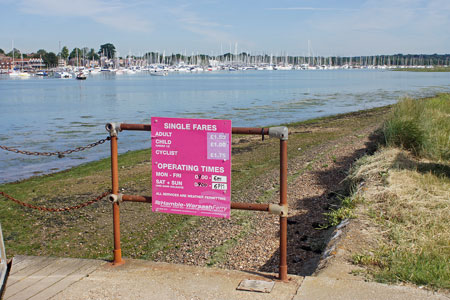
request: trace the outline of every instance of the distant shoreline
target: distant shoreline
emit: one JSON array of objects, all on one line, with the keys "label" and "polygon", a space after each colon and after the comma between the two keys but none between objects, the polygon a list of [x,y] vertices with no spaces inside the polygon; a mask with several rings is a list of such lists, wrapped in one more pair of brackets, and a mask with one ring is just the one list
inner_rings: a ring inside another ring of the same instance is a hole
[{"label": "distant shoreline", "polygon": [[392,71],[398,71],[417,72],[450,72],[450,67],[435,67],[431,68],[400,68],[392,69]]}]

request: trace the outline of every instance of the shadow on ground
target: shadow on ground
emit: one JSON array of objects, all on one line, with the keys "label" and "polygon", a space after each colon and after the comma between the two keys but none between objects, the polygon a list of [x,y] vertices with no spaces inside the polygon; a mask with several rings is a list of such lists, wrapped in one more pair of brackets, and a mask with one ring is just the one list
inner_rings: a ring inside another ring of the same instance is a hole
[{"label": "shadow on ground", "polygon": [[[304,211],[305,213],[288,217],[288,246],[287,257],[288,273],[303,276],[310,276],[317,270],[322,254],[334,230],[334,227],[327,228],[327,221],[324,214],[332,209],[338,208],[340,203],[340,197],[345,196],[349,194],[349,187],[343,182],[347,175],[353,163],[364,155],[370,155],[374,153],[380,143],[381,133],[377,131],[369,136],[368,140],[362,148],[357,149],[350,154],[337,157],[332,169],[328,168],[325,170],[314,170],[309,173],[313,175],[316,185],[324,191],[320,196],[299,198],[294,201],[289,201],[292,208]],[[273,255],[260,270],[264,272],[274,272],[273,266],[279,265],[279,250],[273,254]]]}]

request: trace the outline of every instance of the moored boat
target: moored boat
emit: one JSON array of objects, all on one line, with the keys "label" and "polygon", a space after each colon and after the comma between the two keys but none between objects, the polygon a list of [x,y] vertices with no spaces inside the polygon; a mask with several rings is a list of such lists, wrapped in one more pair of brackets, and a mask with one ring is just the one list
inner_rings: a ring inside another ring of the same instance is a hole
[{"label": "moored boat", "polygon": [[69,73],[64,71],[60,71],[58,72],[54,72],[54,77],[56,78],[60,78],[67,79],[72,78],[72,74]]},{"label": "moored boat", "polygon": [[30,73],[19,71],[21,72],[14,71],[10,73],[9,72],[9,76],[13,78],[29,78],[31,76]]},{"label": "moored boat", "polygon": [[163,70],[154,70],[156,71],[152,71],[151,70],[150,75],[155,76],[164,76],[168,75],[168,72]]},{"label": "moored boat", "polygon": [[86,76],[83,72],[81,72],[77,74],[76,79],[79,80],[86,80],[87,77]]}]

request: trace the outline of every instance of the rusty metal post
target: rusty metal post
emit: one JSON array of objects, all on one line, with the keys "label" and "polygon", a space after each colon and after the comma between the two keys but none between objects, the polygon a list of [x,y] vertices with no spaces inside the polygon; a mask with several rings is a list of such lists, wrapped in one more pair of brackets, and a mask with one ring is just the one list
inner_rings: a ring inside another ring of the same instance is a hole
[{"label": "rusty metal post", "polygon": [[[112,189],[112,194],[119,195],[119,186],[118,163],[118,153],[117,134],[118,128],[120,131],[120,124],[110,123],[106,125],[106,129],[110,132],[111,140],[110,139],[111,151],[111,167]],[[113,224],[114,246],[114,256],[113,265],[120,265],[124,263],[124,261],[122,258],[120,242],[120,217],[119,202],[113,202]]]},{"label": "rusty metal post", "polygon": [[[279,274],[279,280],[284,281],[288,281],[287,264],[287,221],[288,213],[287,190],[287,150],[288,128],[284,127],[256,128],[233,127],[232,134],[261,134],[262,136],[267,135],[280,139],[280,204],[276,205],[239,203],[231,203],[231,209],[257,210],[280,214],[280,251]],[[117,141],[117,131],[128,130],[151,131],[151,125],[147,124],[140,124],[110,123],[105,126],[111,134],[111,155],[112,177],[112,185],[113,187],[112,194],[119,195],[118,176]],[[119,201],[114,201],[113,206],[114,230],[114,265],[116,265],[124,263],[121,256],[120,239]],[[145,196],[120,195],[121,201],[126,201],[143,202],[152,203],[151,197]]]},{"label": "rusty metal post", "polygon": [[[114,258],[113,265],[119,265],[124,263],[121,253],[120,238],[120,213],[119,204],[116,202],[113,203],[113,224],[114,246]],[[118,155],[117,136],[111,136],[111,165],[112,187],[112,194],[119,194],[119,187],[118,164]]]},{"label": "rusty metal post", "polygon": [[[287,268],[287,215],[280,215],[280,251],[279,274],[279,280],[284,281],[288,281]],[[280,206],[288,206],[287,197],[287,140],[280,139]]]}]

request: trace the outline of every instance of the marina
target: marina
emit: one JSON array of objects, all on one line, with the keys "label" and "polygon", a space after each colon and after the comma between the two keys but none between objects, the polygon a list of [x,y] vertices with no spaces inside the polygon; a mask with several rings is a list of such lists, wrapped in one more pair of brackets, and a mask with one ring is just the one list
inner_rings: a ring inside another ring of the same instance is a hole
[{"label": "marina", "polygon": [[[420,97],[450,90],[448,73],[393,72],[382,69],[361,69],[265,71],[251,70],[203,72],[168,72],[166,76],[152,76],[149,72],[137,70],[123,73],[100,71],[88,74],[86,80],[58,79],[51,76],[31,76],[25,80],[12,78],[6,74],[0,75],[0,111],[2,131],[0,135],[0,145],[31,151],[61,151],[86,145],[106,137],[105,124],[111,122],[149,123],[151,116],[231,119],[234,126],[266,126],[303,120],[386,105],[394,103],[402,96]],[[3,183],[45,173],[54,172],[107,156],[109,148],[101,145],[95,149],[57,159],[45,157],[25,157],[3,150],[0,159],[0,178]],[[122,136],[120,141],[129,144],[123,151],[150,148],[150,138],[135,134]]]}]

